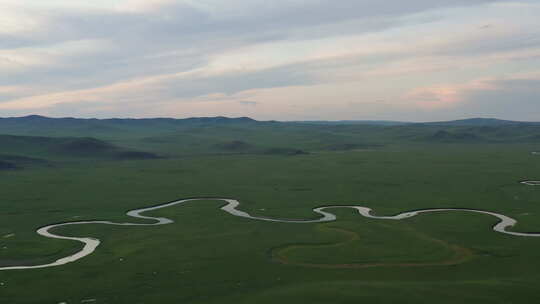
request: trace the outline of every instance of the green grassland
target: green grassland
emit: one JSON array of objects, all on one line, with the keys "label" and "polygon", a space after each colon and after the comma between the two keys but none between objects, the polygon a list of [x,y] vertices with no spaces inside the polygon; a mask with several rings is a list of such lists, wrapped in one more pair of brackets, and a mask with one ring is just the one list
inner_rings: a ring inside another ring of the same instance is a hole
[{"label": "green grassland", "polygon": [[[515,231],[540,231],[540,187],[520,185],[519,180],[540,179],[540,156],[529,153],[540,149],[540,142],[535,138],[540,132],[536,125],[484,126],[409,125],[397,126],[291,124],[245,121],[201,121],[182,123],[167,120],[155,122],[128,122],[89,122],[39,128],[38,134],[28,123],[26,129],[12,122],[2,132],[11,136],[0,136],[0,161],[14,165],[0,168],[2,187],[0,206],[0,266],[47,263],[79,250],[79,243],[39,237],[34,229],[52,223],[80,220],[142,221],[124,215],[129,210],[189,197],[231,197],[241,201],[240,209],[255,215],[282,218],[317,218],[311,208],[327,205],[359,205],[372,208],[377,215],[390,215],[414,209],[447,207],[484,209],[505,214],[518,220]],[[370,220],[345,209],[331,210],[339,216],[336,222],[320,224],[269,223],[234,217],[218,209],[223,202],[208,200],[162,209],[151,214],[173,218],[174,224],[151,227],[116,227],[96,224],[57,228],[56,233],[99,238],[102,242],[95,253],[79,261],[59,267],[32,270],[0,271],[0,303],[76,303],[93,298],[97,303],[523,303],[540,302],[540,239],[497,234],[490,229],[498,220],[485,215],[462,212],[427,214],[401,221]]]}]

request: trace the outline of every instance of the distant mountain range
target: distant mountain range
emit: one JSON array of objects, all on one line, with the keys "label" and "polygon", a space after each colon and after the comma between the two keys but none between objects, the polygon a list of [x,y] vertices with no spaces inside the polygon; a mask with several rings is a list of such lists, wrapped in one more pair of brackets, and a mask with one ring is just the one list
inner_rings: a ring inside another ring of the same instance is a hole
[{"label": "distant mountain range", "polygon": [[528,122],[504,120],[491,118],[472,118],[466,119],[448,121],[430,122],[409,122],[397,121],[375,120],[352,120],[330,121],[294,121],[294,123],[304,123],[326,125],[349,125],[354,124],[373,125],[388,126],[411,125],[430,125],[453,126],[498,126],[507,125],[530,124],[540,124],[540,122]]},{"label": "distant mountain range", "polygon": [[[25,136],[80,137],[93,137],[108,140],[128,136],[132,138],[154,137],[158,135],[166,136],[180,132],[194,138],[205,132],[211,132],[207,136],[217,136],[220,130],[227,129],[234,135],[235,130],[241,133],[247,130],[270,130],[276,127],[286,134],[293,132],[326,132],[330,129],[342,128],[368,131],[374,133],[373,127],[377,127],[382,136],[387,133],[402,134],[403,138],[411,138],[420,136],[424,134],[429,140],[444,141],[454,140],[465,141],[472,141],[475,135],[479,140],[485,137],[505,137],[512,138],[528,134],[536,136],[536,129],[527,131],[523,128],[540,128],[540,122],[523,122],[484,118],[476,118],[450,121],[417,123],[393,121],[300,121],[292,122],[258,121],[248,117],[231,118],[225,117],[197,117],[181,119],[167,118],[146,118],[142,119],[120,118],[103,119],[61,118],[52,118],[35,115],[22,117],[0,118],[0,134]],[[434,133],[443,129],[450,134]]]},{"label": "distant mountain range", "polygon": [[349,120],[329,121],[320,120],[316,121],[292,121],[291,123],[303,124],[326,125],[370,125],[389,126],[393,126],[415,124],[411,122],[391,121],[381,120]]},{"label": "distant mountain range", "polygon": [[497,126],[509,125],[532,124],[540,124],[540,122],[531,122],[515,121],[505,120],[490,118],[470,118],[472,119],[467,119],[448,121],[436,122],[424,123],[427,124],[435,125],[458,126]]},{"label": "distant mountain range", "polygon": [[255,122],[257,121],[248,117],[230,118],[221,116],[213,117],[194,117],[182,119],[168,118],[110,118],[106,119],[88,118],[75,118],[71,117],[55,118],[37,115],[28,115],[30,116],[0,118],[0,123],[19,122],[39,123],[54,122],[52,121],[61,122],[77,122],[75,121],[84,122],[119,122],[123,123],[136,122],[147,122],[151,121],[168,122],[202,123],[216,123],[239,122]]},{"label": "distant mountain range", "polygon": [[26,135],[53,136],[101,136],[118,132],[132,132],[143,133],[155,130],[165,131],[180,128],[213,125],[236,125],[240,124],[244,125],[256,123],[258,122],[248,117],[233,118],[221,117],[197,117],[184,119],[162,118],[146,118],[142,119],[122,118],[101,119],[91,118],[53,118],[36,115],[18,117],[0,118],[0,134]]},{"label": "distant mountain range", "polygon": [[[244,117],[232,118],[220,116],[214,117],[195,117],[179,119],[171,118],[110,118],[106,119],[88,118],[74,118],[70,117],[62,118],[53,118],[37,115],[28,115],[30,116],[0,118],[0,128],[4,125],[14,123],[49,124],[89,123],[95,122],[118,123],[122,124],[158,122],[163,123],[183,123],[187,124],[191,123],[198,124],[229,123],[244,123],[267,122],[275,123],[278,121],[258,121],[248,117]],[[311,124],[326,125],[348,125],[353,124],[372,125],[391,126],[416,124],[450,126],[494,126],[524,124],[540,124],[540,122],[529,122],[505,120],[490,118],[472,118],[466,119],[448,121],[426,122],[409,122],[381,120],[346,120],[332,121],[328,120],[300,121],[281,121],[281,123]]]},{"label": "distant mountain range", "polygon": [[24,117],[0,118],[0,170],[11,170],[53,164],[65,161],[95,161],[144,160],[175,156],[239,154],[260,154],[278,156],[293,156],[316,152],[334,152],[380,148],[390,143],[425,144],[540,144],[540,122],[522,122],[485,118],[478,118],[438,122],[419,123],[388,121],[314,121],[292,122],[259,121],[246,117],[233,118],[221,117],[199,117],[183,119],[163,118],[135,119],[100,119],[54,118],[33,115]]}]

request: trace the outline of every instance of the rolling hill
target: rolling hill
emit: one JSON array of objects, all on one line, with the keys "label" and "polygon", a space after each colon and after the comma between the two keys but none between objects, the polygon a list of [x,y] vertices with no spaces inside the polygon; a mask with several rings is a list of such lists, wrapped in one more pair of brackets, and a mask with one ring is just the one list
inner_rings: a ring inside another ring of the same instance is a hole
[{"label": "rolling hill", "polygon": [[42,163],[48,160],[81,159],[108,159],[112,160],[135,159],[141,159],[160,158],[156,154],[126,149],[98,139],[85,137],[83,138],[61,137],[24,136],[10,135],[0,135],[0,150],[3,153],[0,156],[4,168],[15,168],[20,165]]}]

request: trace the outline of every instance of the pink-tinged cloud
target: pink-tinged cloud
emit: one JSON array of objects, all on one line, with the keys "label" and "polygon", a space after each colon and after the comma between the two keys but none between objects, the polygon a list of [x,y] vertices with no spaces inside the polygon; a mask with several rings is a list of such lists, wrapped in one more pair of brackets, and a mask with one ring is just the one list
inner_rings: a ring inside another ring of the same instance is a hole
[{"label": "pink-tinged cloud", "polygon": [[461,103],[468,102],[467,97],[470,92],[477,91],[495,91],[499,89],[496,83],[497,79],[480,79],[462,84],[451,84],[417,88],[413,89],[406,93],[403,99],[408,103],[412,103],[416,107],[427,110],[434,110],[458,107]]},{"label": "pink-tinged cloud", "polygon": [[409,100],[414,101],[414,105],[420,107],[420,108],[433,109],[448,107],[455,105],[455,103],[461,102],[462,99],[457,88],[451,87],[447,87],[439,86],[441,87],[436,87],[418,88],[413,90],[406,94],[405,99]]}]

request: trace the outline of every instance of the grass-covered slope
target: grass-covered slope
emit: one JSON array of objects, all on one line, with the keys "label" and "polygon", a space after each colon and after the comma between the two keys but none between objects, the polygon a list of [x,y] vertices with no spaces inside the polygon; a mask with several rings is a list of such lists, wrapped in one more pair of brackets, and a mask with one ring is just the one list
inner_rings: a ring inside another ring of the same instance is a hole
[{"label": "grass-covered slope", "polygon": [[0,161],[16,164],[19,163],[33,163],[44,162],[43,158],[54,160],[63,159],[145,159],[158,158],[155,154],[146,152],[134,151],[116,146],[105,141],[87,137],[77,138],[24,136],[6,135],[0,135],[0,151],[6,154],[0,154]]},{"label": "grass-covered slope", "polygon": [[[373,122],[348,124],[325,122],[327,123],[256,121],[249,118],[232,118],[220,117],[177,119],[162,118],[150,119],[101,119],[50,118],[39,116],[0,119],[0,129],[4,134],[33,136],[33,143],[40,141],[45,146],[53,144],[54,138],[62,141],[60,151],[51,150],[63,155],[99,155],[113,157],[115,145],[129,149],[174,157],[207,154],[281,154],[292,155],[315,152],[329,152],[376,149],[388,145],[399,145],[501,143],[525,143],[532,144],[540,142],[540,124],[487,119],[472,119],[448,122],[395,124],[380,124]],[[118,157],[152,158],[152,154],[123,154]],[[79,142],[66,142],[69,137],[77,137]]]}]

